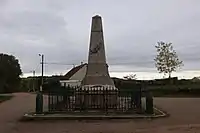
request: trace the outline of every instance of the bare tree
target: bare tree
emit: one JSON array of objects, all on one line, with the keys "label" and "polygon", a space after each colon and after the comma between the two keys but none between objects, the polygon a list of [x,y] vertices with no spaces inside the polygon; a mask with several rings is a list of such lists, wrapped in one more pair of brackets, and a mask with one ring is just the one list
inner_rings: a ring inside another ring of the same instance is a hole
[{"label": "bare tree", "polygon": [[154,58],[155,64],[155,66],[158,68],[156,69],[160,72],[159,73],[169,74],[168,75],[170,79],[171,77],[172,72],[176,71],[176,70],[182,66],[183,66],[183,62],[180,60],[179,59],[179,58],[176,52],[173,48],[172,43],[158,42],[156,46],[155,47],[157,50],[157,54],[155,60]]},{"label": "bare tree", "polygon": [[124,79],[129,80],[136,80],[137,78],[136,79],[136,74],[130,74],[128,75],[123,77]]}]

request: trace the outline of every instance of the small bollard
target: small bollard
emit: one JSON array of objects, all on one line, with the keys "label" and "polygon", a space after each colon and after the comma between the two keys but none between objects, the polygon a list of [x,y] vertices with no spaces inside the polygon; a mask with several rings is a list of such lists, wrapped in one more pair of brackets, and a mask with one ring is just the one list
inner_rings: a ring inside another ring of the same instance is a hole
[{"label": "small bollard", "polygon": [[149,91],[146,96],[146,113],[149,114],[153,114],[154,113],[153,104],[153,97],[151,93]]},{"label": "small bollard", "polygon": [[36,114],[42,114],[43,112],[43,96],[41,92],[37,92],[36,101]]}]

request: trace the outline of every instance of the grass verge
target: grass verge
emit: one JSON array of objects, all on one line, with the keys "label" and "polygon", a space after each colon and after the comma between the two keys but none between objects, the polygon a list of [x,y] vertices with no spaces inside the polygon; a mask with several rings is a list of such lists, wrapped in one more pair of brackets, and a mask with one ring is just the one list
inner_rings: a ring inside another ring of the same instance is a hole
[{"label": "grass verge", "polygon": [[1,103],[7,100],[9,100],[14,96],[0,96],[0,103]]}]

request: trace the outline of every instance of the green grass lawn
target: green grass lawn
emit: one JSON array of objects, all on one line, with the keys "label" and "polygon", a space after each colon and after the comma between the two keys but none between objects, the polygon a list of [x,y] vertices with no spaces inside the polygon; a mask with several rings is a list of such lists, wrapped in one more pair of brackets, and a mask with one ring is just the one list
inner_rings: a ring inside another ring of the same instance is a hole
[{"label": "green grass lawn", "polygon": [[0,103],[7,100],[11,99],[13,96],[0,96]]}]

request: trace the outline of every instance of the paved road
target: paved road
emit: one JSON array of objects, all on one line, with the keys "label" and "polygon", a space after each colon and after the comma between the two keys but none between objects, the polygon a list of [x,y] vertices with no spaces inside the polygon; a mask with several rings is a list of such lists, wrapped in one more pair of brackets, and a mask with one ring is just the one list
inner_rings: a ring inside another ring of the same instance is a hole
[{"label": "paved road", "polygon": [[8,133],[6,132],[14,130],[18,127],[16,127],[18,119],[20,119],[22,115],[26,112],[32,111],[34,108],[34,104],[33,104],[35,100],[35,96],[27,93],[17,93],[12,95],[14,95],[14,97],[10,100],[6,101],[0,104],[0,133]]},{"label": "paved road", "polygon": [[84,121],[80,122],[76,121],[54,121],[32,122],[20,122],[18,121],[23,114],[30,111],[33,111],[35,107],[35,95],[26,93],[16,93],[14,98],[8,101],[4,102],[0,104],[0,133],[84,133],[132,133],[191,133],[200,133],[200,106],[196,106],[200,103],[200,98],[155,98],[155,104],[160,107],[169,112],[171,116],[168,118],[163,118],[152,120],[131,120],[133,121],[128,120],[92,121]]}]

